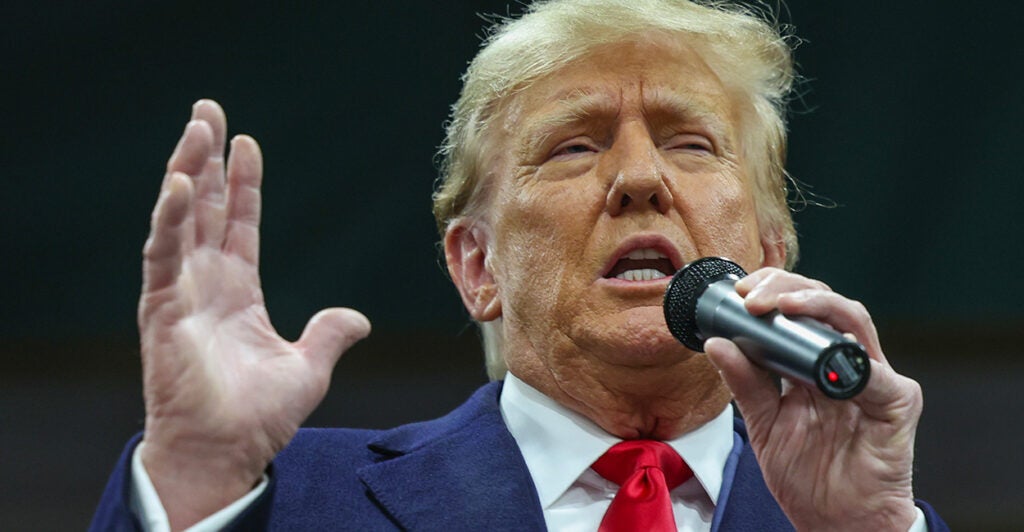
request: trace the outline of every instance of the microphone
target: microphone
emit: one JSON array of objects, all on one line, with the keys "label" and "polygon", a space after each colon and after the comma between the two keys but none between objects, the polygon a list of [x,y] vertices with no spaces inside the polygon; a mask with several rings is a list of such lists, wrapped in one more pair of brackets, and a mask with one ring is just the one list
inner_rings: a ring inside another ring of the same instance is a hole
[{"label": "microphone", "polygon": [[702,352],[705,339],[716,336],[732,340],[750,360],[783,376],[815,386],[827,396],[836,399],[850,399],[864,389],[870,377],[870,362],[864,347],[823,324],[807,317],[786,317],[776,310],[758,317],[749,314],[733,285],[747,274],[738,264],[722,258],[706,257],[689,263],[674,275],[668,286],[664,299],[664,315],[672,335],[690,350]]}]

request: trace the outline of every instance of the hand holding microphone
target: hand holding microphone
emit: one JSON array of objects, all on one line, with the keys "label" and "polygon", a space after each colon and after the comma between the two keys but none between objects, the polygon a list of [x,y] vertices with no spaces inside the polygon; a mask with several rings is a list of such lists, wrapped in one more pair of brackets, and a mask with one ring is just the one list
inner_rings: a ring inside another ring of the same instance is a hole
[{"label": "hand holding microphone", "polygon": [[[920,385],[897,372],[888,364],[867,309],[810,279],[767,267],[751,274],[750,280],[739,266],[723,259],[706,258],[693,262],[675,275],[666,292],[664,312],[673,335],[692,349],[703,352],[705,345],[743,416],[749,440],[766,483],[797,530],[835,530],[855,526],[866,529],[907,529],[915,516],[912,481],[914,437],[923,402]],[[760,365],[792,379],[813,384],[778,391],[768,375],[752,366]],[[713,346],[704,342],[713,336],[731,340]],[[863,346],[830,328],[854,333]],[[809,493],[831,493],[829,498],[809,497]],[[849,505],[833,505],[834,500],[849,501]]]},{"label": "hand holding microphone", "polygon": [[666,291],[664,302],[665,319],[673,336],[692,350],[702,352],[704,340],[714,336],[728,338],[737,344],[746,356],[758,364],[784,376],[816,386],[827,396],[838,399],[847,399],[855,396],[865,387],[870,377],[869,357],[862,346],[830,328],[810,318],[789,318],[776,311],[760,316],[753,316],[747,312],[743,300],[736,292],[733,285],[747,274],[739,265],[725,259],[708,257],[693,261],[675,274]]}]

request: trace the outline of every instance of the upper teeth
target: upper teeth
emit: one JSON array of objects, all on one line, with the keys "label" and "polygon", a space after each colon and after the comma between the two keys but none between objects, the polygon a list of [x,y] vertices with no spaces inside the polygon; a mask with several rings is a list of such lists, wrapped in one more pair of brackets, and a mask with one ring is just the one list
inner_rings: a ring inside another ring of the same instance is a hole
[{"label": "upper teeth", "polygon": [[643,259],[667,259],[667,256],[654,249],[648,248],[634,250],[627,254],[625,258],[638,260]]},{"label": "upper teeth", "polygon": [[[648,268],[628,270],[617,274],[615,278],[631,281],[641,281],[658,279],[666,277],[664,273],[656,269]],[[657,250],[648,248],[634,250],[628,253],[625,258],[634,260],[655,259],[667,259],[667,256]]]},{"label": "upper teeth", "polygon": [[628,270],[617,275],[616,278],[631,281],[652,280],[666,277],[666,275],[660,271],[655,269],[646,269],[632,270]]}]

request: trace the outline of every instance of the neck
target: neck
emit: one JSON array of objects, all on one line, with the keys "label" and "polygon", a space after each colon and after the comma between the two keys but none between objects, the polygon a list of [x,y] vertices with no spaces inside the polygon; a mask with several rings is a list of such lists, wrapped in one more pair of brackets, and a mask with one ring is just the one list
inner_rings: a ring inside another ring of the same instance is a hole
[{"label": "neck", "polygon": [[698,428],[720,414],[731,399],[731,395],[716,370],[704,355],[689,353],[666,365],[635,367],[609,365],[583,356],[572,357],[578,363],[570,365],[542,363],[552,358],[532,357],[520,350],[516,356],[509,359],[509,368],[518,378],[564,406],[583,415],[614,436],[625,439],[643,438],[669,440]]}]

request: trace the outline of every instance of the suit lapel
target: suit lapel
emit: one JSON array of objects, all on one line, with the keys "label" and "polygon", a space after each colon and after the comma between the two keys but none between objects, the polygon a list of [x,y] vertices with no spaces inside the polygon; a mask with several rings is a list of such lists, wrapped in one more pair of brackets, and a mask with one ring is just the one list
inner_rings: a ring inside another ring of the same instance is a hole
[{"label": "suit lapel", "polygon": [[380,456],[378,461],[357,471],[360,478],[380,504],[401,527],[410,530],[482,530],[544,530],[543,513],[531,478],[519,450],[504,424],[498,406],[499,383],[493,383],[480,389],[470,400],[447,416],[433,421],[405,426],[385,433],[368,447]]},{"label": "suit lapel", "polygon": [[[374,498],[399,526],[408,530],[545,530],[542,509],[526,465],[501,416],[498,406],[499,382],[481,388],[464,404],[445,417],[432,421],[403,426],[386,432],[368,446],[378,457],[376,463],[360,468],[357,473]],[[716,531],[763,531],[794,530],[767,488],[741,421],[737,419],[734,455],[728,464],[716,514]]]},{"label": "suit lapel", "polygon": [[742,421],[738,417],[735,421],[735,447],[724,472],[723,491],[719,496],[719,503],[716,509],[715,530],[728,531],[789,531],[794,529],[765,484],[762,473],[747,438],[746,430]]}]

